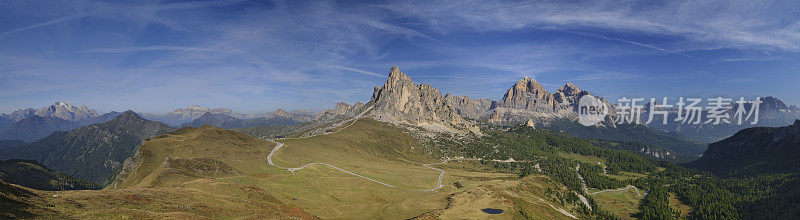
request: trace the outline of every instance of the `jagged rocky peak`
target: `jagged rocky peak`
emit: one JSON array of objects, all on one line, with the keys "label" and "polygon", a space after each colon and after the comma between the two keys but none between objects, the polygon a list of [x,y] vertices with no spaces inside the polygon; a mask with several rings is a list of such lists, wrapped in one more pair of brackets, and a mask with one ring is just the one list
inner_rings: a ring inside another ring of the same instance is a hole
[{"label": "jagged rocky peak", "polygon": [[546,90],[540,83],[533,79],[527,76],[516,82],[510,89],[508,89],[502,100],[493,104],[493,108],[501,108],[520,109],[537,112],[549,113],[553,111],[553,107],[554,99],[551,93]]},{"label": "jagged rocky peak", "polygon": [[354,105],[350,105],[344,102],[340,102],[332,109],[327,109],[319,113],[314,119],[320,121],[329,121],[358,115],[363,108],[364,104],[360,102],[356,102]]},{"label": "jagged rocky peak", "polygon": [[390,70],[389,76],[384,85],[380,87],[375,87],[371,102],[374,109],[367,115],[377,120],[395,123],[404,123],[418,125],[447,130],[458,131],[471,131],[475,133],[481,133],[475,126],[461,118],[455,109],[445,97],[435,88],[426,84],[421,84],[417,85],[395,65]]},{"label": "jagged rocky peak", "polygon": [[[409,95],[409,90],[417,86],[415,86],[410,77],[401,72],[397,66],[393,66],[390,71],[389,76],[385,83],[382,87],[376,89],[373,95],[373,100],[380,100],[382,96],[390,96],[395,94],[404,95]],[[404,96],[403,98],[407,101],[408,97]],[[436,92],[438,93],[438,89]]]},{"label": "jagged rocky peak", "polygon": [[789,108],[783,101],[777,98],[770,96],[768,96],[761,99],[762,102],[760,108],[762,110],[773,110],[777,111],[782,110],[788,110]]},{"label": "jagged rocky peak", "polygon": [[55,117],[71,121],[78,121],[87,119],[99,116],[96,110],[90,109],[84,105],[79,106],[77,107],[68,102],[60,101],[53,103],[55,104],[34,111],[33,114],[42,117]]},{"label": "jagged rocky peak", "polygon": [[[525,123],[530,119],[534,119],[534,121],[546,121],[555,118],[577,118],[576,107],[580,98],[591,93],[587,91],[581,90],[578,86],[572,83],[567,83],[554,92],[550,93],[539,83],[535,80],[529,77],[524,77],[508,89],[502,100],[494,101],[486,114],[480,116],[494,122],[508,122]],[[606,100],[600,97],[600,100],[611,108],[614,107]]]},{"label": "jagged rocky peak", "polygon": [[578,87],[578,86],[572,83],[566,83],[566,84],[558,89],[557,92],[563,93],[566,95],[577,95],[581,93],[582,92]]},{"label": "jagged rocky peak", "polygon": [[[554,100],[556,104],[568,105],[569,106],[576,105],[579,98],[584,95],[589,94],[588,92],[580,90],[577,85],[571,83],[567,83],[561,87],[553,94]],[[559,109],[557,105],[555,105],[556,112]]]},{"label": "jagged rocky peak", "polygon": [[504,96],[503,101],[507,103],[512,103],[516,102],[525,101],[530,97],[534,98],[539,99],[547,100],[551,98],[551,94],[537,81],[529,77],[526,76],[521,79],[515,83],[515,85],[510,88]]}]

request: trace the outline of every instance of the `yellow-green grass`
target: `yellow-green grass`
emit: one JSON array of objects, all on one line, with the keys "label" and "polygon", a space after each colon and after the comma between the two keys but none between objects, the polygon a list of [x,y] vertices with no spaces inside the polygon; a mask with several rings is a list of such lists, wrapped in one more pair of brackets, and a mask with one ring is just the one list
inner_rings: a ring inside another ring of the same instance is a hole
[{"label": "yellow-green grass", "polygon": [[146,142],[139,150],[138,156],[140,161],[123,180],[119,180],[106,189],[98,191],[88,191],[40,192],[50,203],[54,204],[53,209],[68,216],[79,218],[99,219],[120,218],[305,218],[315,218],[295,206],[285,204],[272,196],[273,192],[247,185],[221,182],[216,179],[233,176],[246,176],[263,177],[276,170],[266,167],[265,157],[275,145],[270,142],[253,138],[228,130],[205,126],[200,128],[191,128],[179,130],[171,134],[162,135]]},{"label": "yellow-green grass", "polygon": [[[472,172],[454,169],[444,169],[448,172],[443,179],[444,188],[430,192],[411,191],[388,187],[325,167],[310,167],[294,174],[280,173],[262,178],[250,176],[225,177],[221,181],[245,185],[252,185],[272,192],[282,202],[300,207],[305,211],[324,219],[401,219],[422,216],[428,218],[456,219],[517,218],[528,216],[537,217],[541,219],[558,219],[567,217],[548,206],[548,203],[569,210],[576,207],[562,207],[557,203],[539,201],[547,187],[559,188],[546,181],[545,177],[531,177],[520,180],[515,174]],[[500,215],[492,215],[479,211],[485,208],[501,208],[507,212]],[[449,203],[447,197],[451,198]]]},{"label": "yellow-green grass", "polygon": [[628,189],[621,191],[616,191],[600,193],[593,195],[592,196],[597,204],[603,209],[623,219],[633,219],[633,215],[638,212],[638,206],[641,199],[636,193],[633,189]]},{"label": "yellow-green grass", "polygon": [[[399,187],[391,188],[320,165],[313,165],[288,176],[278,175],[266,181],[246,182],[254,179],[232,177],[227,180],[248,184],[255,184],[266,189],[284,189],[287,203],[295,204],[322,218],[393,218],[408,218],[420,215],[425,218],[460,219],[498,219],[524,218],[557,219],[568,218],[549,205],[571,211],[577,207],[563,207],[544,198],[544,191],[548,188],[563,189],[546,181],[543,177],[519,179],[516,174],[496,173],[490,168],[471,161],[451,161],[446,164],[433,166],[447,171],[442,183],[445,187],[432,192],[407,191],[433,188],[440,172],[423,167],[422,163],[441,162],[433,158],[426,157],[421,145],[403,130],[382,122],[362,119],[336,133],[307,138],[277,140],[286,144],[271,158],[276,165],[284,167],[296,167],[315,162],[327,163]],[[493,215],[482,212],[483,208],[500,208],[506,210],[503,214]]]},{"label": "yellow-green grass", "polygon": [[[447,174],[443,181],[444,188],[440,189],[449,202],[446,208],[433,210],[420,217],[420,219],[571,219],[554,208],[565,210],[573,215],[578,215],[574,210],[579,207],[572,205],[564,206],[545,196],[547,188],[564,191],[563,185],[554,184],[545,176],[530,176],[520,179],[513,174],[476,172],[445,168]],[[484,213],[481,209],[492,208],[505,210],[502,214],[496,215]]]},{"label": "yellow-green grass", "polygon": [[[187,131],[180,131],[175,134],[168,134],[149,141],[138,150],[141,161],[123,181],[118,181],[112,184],[112,188],[123,188],[135,186],[150,187],[160,186],[165,187],[171,187],[198,178],[214,178],[239,173],[253,174],[265,172],[269,169],[265,165],[266,156],[276,144],[270,142],[250,137],[231,130],[220,129],[209,126],[205,126]],[[187,163],[194,167],[176,167],[169,159],[195,160],[195,163]],[[232,169],[232,172],[219,172],[219,167]]]},{"label": "yellow-green grass", "polygon": [[[420,144],[403,130],[382,122],[378,122],[370,119],[362,119],[357,121],[351,126],[336,133],[306,138],[277,140],[284,143],[284,147],[275,153],[272,159],[275,164],[282,167],[299,167],[311,163],[326,163],[403,189],[420,190],[433,188],[440,172],[423,166],[422,163],[441,162],[433,158],[426,157]],[[305,168],[294,172],[299,173],[306,172]],[[310,167],[323,167],[323,165],[313,165]]]},{"label": "yellow-green grass", "polygon": [[296,207],[286,205],[272,197],[270,193],[260,188],[234,184],[222,183],[206,179],[199,179],[185,183],[182,187],[172,188],[152,187],[154,188],[136,187],[111,190],[89,191],[42,192],[43,196],[53,205],[53,209],[68,216],[80,219],[143,219],[186,218],[194,219],[203,218],[224,218],[287,219],[292,218],[309,219],[314,217]]},{"label": "yellow-green grass", "polygon": [[596,163],[598,162],[605,163],[605,159],[599,157],[593,156],[588,156],[572,153],[559,153],[562,157],[567,158],[586,163]]},{"label": "yellow-green grass", "polygon": [[680,217],[682,218],[686,218],[691,211],[691,207],[687,205],[682,203],[673,193],[669,193],[669,205],[672,210],[679,211],[680,213]]},{"label": "yellow-green grass", "polygon": [[445,191],[431,192],[417,192],[388,187],[325,167],[310,167],[294,174],[280,173],[264,178],[245,176],[227,177],[220,180],[222,181],[245,185],[252,185],[273,193],[280,201],[297,206],[310,213],[321,218],[347,219],[410,218],[432,210],[446,207]]},{"label": "yellow-green grass", "polygon": [[623,180],[632,180],[648,176],[644,174],[630,172],[622,171],[618,173],[620,174],[608,174],[608,176],[616,179]]},{"label": "yellow-green grass", "polygon": [[[440,162],[426,156],[419,143],[400,129],[387,124],[371,120],[359,120],[353,125],[336,133],[309,138],[279,140],[287,144],[272,158],[278,165],[287,167],[298,166],[311,162],[324,162],[400,187],[392,188],[324,166],[315,165],[293,173],[267,165],[266,157],[275,145],[265,140],[260,140],[231,131],[207,126],[193,129],[184,129],[152,139],[140,148],[140,161],[123,180],[117,181],[116,187],[95,191],[36,192],[44,201],[40,205],[51,204],[55,213],[74,218],[106,219],[143,218],[212,218],[217,219],[244,218],[265,219],[306,218],[347,219],[405,219],[414,217],[452,219],[501,219],[524,218],[555,219],[568,218],[551,206],[576,214],[574,205],[561,206],[543,193],[549,188],[563,191],[567,189],[543,176],[531,176],[521,179],[514,174],[497,173],[477,163],[461,162],[435,166],[447,171],[442,183],[444,187],[435,191],[411,191],[407,189],[426,189],[434,187],[439,171],[421,167],[422,163]],[[479,211],[485,208],[500,208],[506,210],[502,215],[492,215]]]}]

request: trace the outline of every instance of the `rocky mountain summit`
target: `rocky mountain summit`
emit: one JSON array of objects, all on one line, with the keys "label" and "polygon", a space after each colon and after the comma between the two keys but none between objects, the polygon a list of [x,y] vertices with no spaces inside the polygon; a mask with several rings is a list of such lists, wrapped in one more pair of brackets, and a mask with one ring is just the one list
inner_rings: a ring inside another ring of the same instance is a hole
[{"label": "rocky mountain summit", "polygon": [[325,122],[344,118],[356,116],[362,109],[363,111],[364,104],[360,102],[356,102],[353,106],[343,102],[339,102],[333,109],[327,109],[318,114],[313,120]]},{"label": "rocky mountain summit", "polygon": [[70,121],[80,121],[96,117],[101,115],[96,110],[90,109],[85,105],[75,106],[68,102],[55,102],[54,104],[38,109],[28,108],[15,111],[8,115],[3,116],[17,121],[18,121],[35,116],[46,118],[58,118]]},{"label": "rocky mountain summit", "polygon": [[96,110],[88,108],[84,105],[78,106],[74,106],[67,102],[56,102],[55,104],[39,109],[28,108],[18,110],[10,114],[0,116],[0,140],[21,140],[31,142],[43,137],[47,136],[57,131],[68,131],[86,125],[105,122],[112,119],[122,113],[119,112],[111,112],[100,115]]},{"label": "rocky mountain summit", "polygon": [[[528,77],[524,77],[509,88],[501,100],[493,101],[487,112],[482,114],[481,118],[493,122],[508,123],[506,122],[519,123],[524,123],[532,119],[537,122],[548,121],[554,118],[565,118],[574,119],[577,115],[577,110],[578,100],[585,95],[590,95],[589,91],[584,91],[580,89],[573,83],[568,83],[551,93],[544,88],[540,83],[533,79]],[[613,105],[603,98],[599,99],[610,108],[608,109],[613,109]]]},{"label": "rocky mountain summit", "polygon": [[74,121],[78,121],[96,117],[100,115],[95,109],[90,109],[84,105],[78,106],[74,106],[67,102],[56,102],[56,103],[47,107],[38,110],[33,114],[43,117],[54,117],[61,118],[67,120]]},{"label": "rocky mountain summit", "polygon": [[458,112],[442,94],[435,88],[426,84],[415,84],[410,77],[400,71],[397,66],[393,66],[390,71],[389,76],[384,85],[380,87],[375,87],[371,100],[367,105],[373,106],[372,110],[366,113],[366,116],[382,121],[394,123],[407,123],[437,130],[451,130],[456,131],[480,133],[479,129],[471,123],[463,119]]},{"label": "rocky mountain summit", "polygon": [[493,103],[493,109],[500,108],[521,109],[529,111],[548,113],[553,112],[554,100],[553,95],[546,90],[542,85],[535,80],[526,76],[522,79],[516,82],[505,94],[502,100]]}]

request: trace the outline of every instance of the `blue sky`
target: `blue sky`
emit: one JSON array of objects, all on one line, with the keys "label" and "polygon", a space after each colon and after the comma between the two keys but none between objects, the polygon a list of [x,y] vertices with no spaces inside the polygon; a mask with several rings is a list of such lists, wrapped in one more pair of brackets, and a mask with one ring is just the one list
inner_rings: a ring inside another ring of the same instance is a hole
[{"label": "blue sky", "polygon": [[382,84],[391,65],[397,65],[417,82],[431,84],[442,92],[479,98],[500,99],[506,89],[523,76],[533,77],[551,91],[568,82],[613,100],[623,96],[650,97],[775,96],[790,104],[800,103],[800,1],[429,1],[30,1],[0,0],[0,104],[0,112],[8,112],[25,107],[40,107],[61,100],[82,104],[104,111],[132,109],[143,112],[165,112],[192,104],[210,107],[225,107],[248,113],[271,111],[277,108],[318,110],[331,107],[337,102],[368,101],[374,87]]}]

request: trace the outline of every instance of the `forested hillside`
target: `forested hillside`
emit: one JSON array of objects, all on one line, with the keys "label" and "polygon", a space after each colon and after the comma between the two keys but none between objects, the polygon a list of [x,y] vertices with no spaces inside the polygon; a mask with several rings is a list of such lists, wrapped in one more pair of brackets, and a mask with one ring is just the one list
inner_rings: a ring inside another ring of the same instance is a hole
[{"label": "forested hillside", "polygon": [[0,159],[4,160],[13,159],[25,159],[34,160],[56,171],[78,178],[84,179],[94,183],[104,185],[110,183],[122,167],[122,161],[134,154],[136,148],[146,139],[172,130],[169,126],[159,122],[153,122],[143,119],[131,111],[127,111],[113,120],[104,123],[85,126],[68,132],[58,132],[35,142],[16,147],[0,149]]}]

